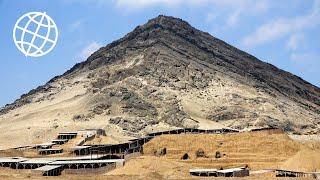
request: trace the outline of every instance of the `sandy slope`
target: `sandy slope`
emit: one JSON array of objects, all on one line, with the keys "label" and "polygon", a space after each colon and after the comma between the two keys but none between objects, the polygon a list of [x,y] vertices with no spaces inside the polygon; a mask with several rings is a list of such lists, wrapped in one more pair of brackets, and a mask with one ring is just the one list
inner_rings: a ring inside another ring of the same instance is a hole
[{"label": "sandy slope", "polygon": [[94,128],[107,126],[106,119],[97,116],[94,121],[90,121],[76,122],[72,120],[73,116],[82,112],[87,112],[88,110],[86,106],[87,99],[87,95],[84,95],[86,91],[82,83],[59,91],[59,93],[51,96],[51,99],[42,100],[36,103],[32,103],[19,108],[0,117],[0,130],[3,132],[0,138],[2,143],[1,142],[0,148],[13,147],[23,145],[46,142],[54,139],[59,132],[68,131],[75,131],[84,128]]},{"label": "sandy slope", "polygon": [[281,168],[289,170],[297,171],[312,172],[319,172],[320,170],[320,151],[308,150],[302,150],[300,151],[281,165]]}]

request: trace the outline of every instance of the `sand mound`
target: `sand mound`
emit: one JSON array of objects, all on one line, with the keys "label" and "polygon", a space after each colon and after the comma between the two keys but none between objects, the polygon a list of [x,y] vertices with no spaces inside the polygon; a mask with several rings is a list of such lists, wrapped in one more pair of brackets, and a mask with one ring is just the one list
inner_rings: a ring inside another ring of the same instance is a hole
[{"label": "sand mound", "polygon": [[119,176],[123,177],[127,176],[132,177],[144,177],[147,179],[176,179],[184,177],[189,177],[189,169],[192,167],[188,165],[183,163],[176,162],[172,160],[160,157],[148,156],[142,156],[133,159],[127,162],[125,166],[114,170],[106,174],[106,175],[110,177],[115,176]]},{"label": "sand mound", "polygon": [[319,151],[309,150],[301,150],[296,154],[285,162],[283,163],[282,168],[287,170],[300,171],[311,172],[320,171],[320,153]]}]

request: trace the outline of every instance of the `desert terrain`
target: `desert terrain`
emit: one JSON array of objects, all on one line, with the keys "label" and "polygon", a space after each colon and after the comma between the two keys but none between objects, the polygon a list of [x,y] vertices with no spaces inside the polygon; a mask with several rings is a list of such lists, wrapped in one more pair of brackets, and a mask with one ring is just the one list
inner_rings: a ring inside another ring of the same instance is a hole
[{"label": "desert terrain", "polygon": [[[282,169],[295,171],[312,172],[317,172],[320,168],[320,141],[310,140],[296,140],[291,138],[283,132],[271,133],[267,131],[260,131],[256,132],[248,132],[224,134],[189,134],[165,135],[157,136],[143,146],[143,155],[134,157],[126,162],[124,166],[105,173],[95,174],[90,176],[82,175],[75,176],[62,174],[59,178],[76,179],[148,179],[196,179],[199,177],[189,176],[189,169],[196,168],[228,168],[246,166],[250,168],[250,176],[245,179],[275,178],[275,174],[265,170],[274,169]],[[16,170],[8,168],[0,168],[1,178],[5,179],[16,178],[25,179],[23,178],[41,179],[42,176],[36,175],[30,170]],[[100,137],[91,141],[102,141],[106,143],[112,143],[109,137]],[[166,154],[161,154],[157,153],[164,148],[166,148]],[[185,154],[189,154],[187,159],[182,158]],[[221,157],[215,157],[218,151]],[[203,152],[201,155],[197,154],[199,150]],[[6,154],[10,156],[19,154]],[[25,156],[29,154],[21,154],[19,155]],[[56,179],[54,176],[49,178]]]}]

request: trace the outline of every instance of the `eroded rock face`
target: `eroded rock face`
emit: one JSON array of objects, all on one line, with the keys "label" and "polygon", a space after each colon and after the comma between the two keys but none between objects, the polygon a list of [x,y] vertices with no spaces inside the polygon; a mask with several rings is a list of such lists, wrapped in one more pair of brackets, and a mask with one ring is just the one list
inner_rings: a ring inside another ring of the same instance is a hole
[{"label": "eroded rock face", "polygon": [[119,126],[124,130],[130,132],[137,133],[142,130],[147,126],[149,125],[153,125],[157,123],[157,121],[152,119],[142,118],[132,118],[117,117],[113,118],[110,118],[109,122],[112,124],[118,125]]},{"label": "eroded rock face", "polygon": [[237,106],[223,106],[221,107],[216,107],[210,111],[210,113],[207,117],[208,119],[213,120],[219,121],[236,119],[249,118],[257,118],[257,113],[253,112],[251,112],[248,110],[244,108]]},{"label": "eroded rock face", "polygon": [[210,121],[220,123],[226,126],[239,129],[254,127],[275,126],[291,132],[319,132],[320,106],[320,89],[296,76],[281,70],[250,55],[204,32],[199,31],[180,19],[164,16],[160,16],[137,28],[124,37],[102,48],[93,54],[85,61],[76,65],[64,74],[54,78],[45,85],[31,91],[13,103],[4,107],[0,111],[0,115],[4,115],[21,107],[47,101],[53,101],[56,96],[63,93],[70,87],[85,87],[85,93],[74,97],[71,101],[83,98],[80,110],[74,115],[75,121],[88,121],[98,116],[105,116],[108,122],[121,128],[125,131],[137,133],[143,131],[145,127],[156,125],[161,122],[173,127],[198,127],[202,123],[210,125]]}]

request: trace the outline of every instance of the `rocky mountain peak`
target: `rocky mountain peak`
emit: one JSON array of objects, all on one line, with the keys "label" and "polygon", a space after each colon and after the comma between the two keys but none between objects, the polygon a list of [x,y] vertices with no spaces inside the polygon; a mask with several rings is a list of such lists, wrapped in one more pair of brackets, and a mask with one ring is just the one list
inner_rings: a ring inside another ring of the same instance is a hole
[{"label": "rocky mountain peak", "polygon": [[178,37],[183,38],[188,41],[192,43],[201,43],[199,40],[209,42],[211,39],[211,44],[214,40],[216,44],[223,42],[213,37],[209,34],[201,31],[193,27],[187,22],[179,18],[169,16],[159,15],[159,16],[150,20],[146,23],[142,25],[137,26],[134,30],[122,38],[113,42],[101,50],[107,50],[119,45],[125,46],[127,45],[137,47],[144,47],[156,42],[171,41],[171,43],[180,43],[172,41],[172,37]]},{"label": "rocky mountain peak", "polygon": [[179,18],[176,18],[171,16],[159,15],[159,16],[150,20],[145,24],[141,26],[138,26],[138,28],[144,29],[157,28],[161,27],[164,29],[177,29],[181,31],[190,31],[193,29],[194,29],[189,23]]}]

